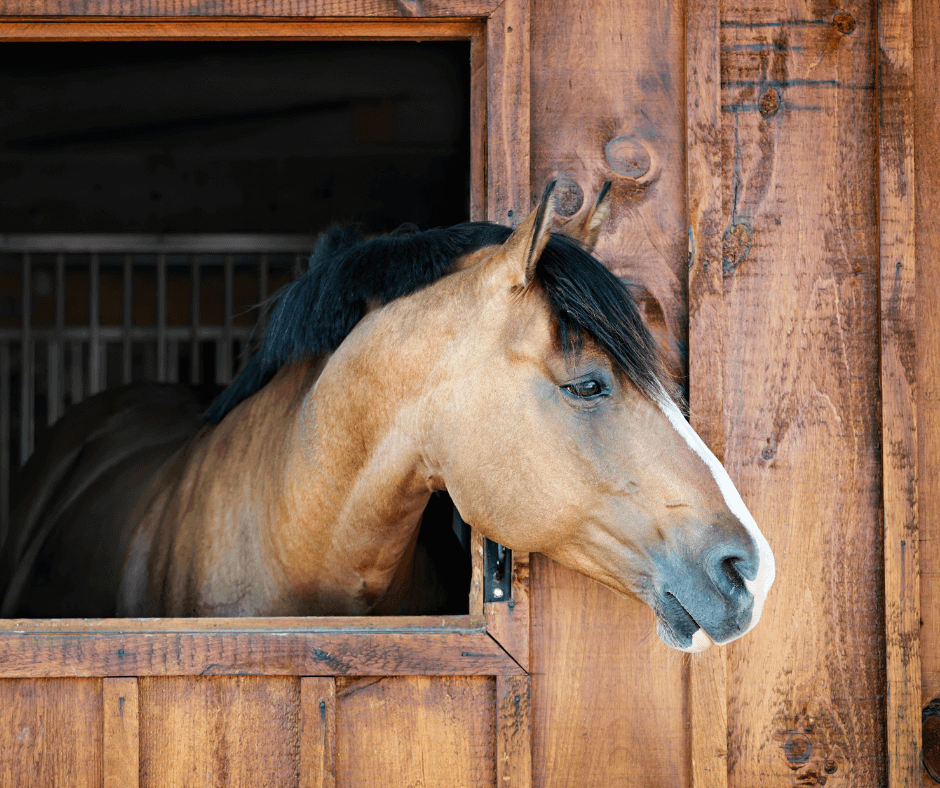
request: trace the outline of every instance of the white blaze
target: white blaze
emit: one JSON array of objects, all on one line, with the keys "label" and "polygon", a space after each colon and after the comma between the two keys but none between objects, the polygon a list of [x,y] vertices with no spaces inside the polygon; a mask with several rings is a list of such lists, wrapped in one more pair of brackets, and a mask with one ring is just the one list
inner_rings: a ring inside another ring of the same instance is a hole
[{"label": "white blaze", "polygon": [[[766,597],[775,577],[775,562],[769,543],[761,532],[723,466],[688,423],[677,406],[663,391],[657,403],[675,429],[686,441],[690,447],[706,464],[721,491],[728,509],[739,519],[754,541],[758,551],[759,559],[757,575],[754,580],[744,579],[745,586],[755,599],[751,623],[742,635],[751,630],[759,620]],[[693,647],[698,646],[697,651],[709,646],[703,642],[697,643],[693,635]]]}]

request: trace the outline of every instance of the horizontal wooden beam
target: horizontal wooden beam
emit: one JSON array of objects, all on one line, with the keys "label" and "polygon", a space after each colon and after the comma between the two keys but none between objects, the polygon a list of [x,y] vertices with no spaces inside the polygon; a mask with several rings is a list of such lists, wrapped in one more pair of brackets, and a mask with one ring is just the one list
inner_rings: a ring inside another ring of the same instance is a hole
[{"label": "horizontal wooden beam", "polygon": [[0,7],[0,16],[13,17],[175,17],[179,18],[222,17],[260,18],[345,17],[424,18],[469,17],[488,17],[503,0],[6,0]]},{"label": "horizontal wooden beam", "polygon": [[0,40],[17,41],[59,41],[212,40],[319,40],[323,41],[360,40],[376,41],[389,40],[469,40],[482,36],[485,15],[469,15],[458,18],[426,19],[326,19],[253,20],[248,19],[152,19],[32,18],[0,18]]},{"label": "horizontal wooden beam", "polygon": [[478,617],[459,617],[449,620],[444,618],[372,619],[229,619],[97,620],[10,620],[0,622],[0,678],[223,675],[376,676],[411,675],[525,675],[523,670],[488,633]]}]

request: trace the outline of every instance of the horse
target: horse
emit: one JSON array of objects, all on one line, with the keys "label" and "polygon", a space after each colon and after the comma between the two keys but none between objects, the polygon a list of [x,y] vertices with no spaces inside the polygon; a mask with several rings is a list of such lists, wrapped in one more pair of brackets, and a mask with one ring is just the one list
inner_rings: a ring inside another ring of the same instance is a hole
[{"label": "horse", "polygon": [[693,652],[733,640],[755,627],[775,575],[774,555],[726,472],[685,420],[629,289],[592,254],[610,205],[609,183],[595,203],[556,233],[552,182],[531,214],[515,230],[482,221],[424,231],[413,228],[368,240],[349,228],[331,229],[320,238],[306,272],[277,295],[256,349],[232,384],[214,400],[170,386],[122,389],[81,403],[53,429],[26,469],[3,556],[2,616],[302,616],[424,613],[440,604],[441,577],[451,571],[421,551],[422,518],[433,496],[447,491],[463,521],[511,550],[541,553],[625,596],[638,598],[653,608],[660,638],[672,648]]}]

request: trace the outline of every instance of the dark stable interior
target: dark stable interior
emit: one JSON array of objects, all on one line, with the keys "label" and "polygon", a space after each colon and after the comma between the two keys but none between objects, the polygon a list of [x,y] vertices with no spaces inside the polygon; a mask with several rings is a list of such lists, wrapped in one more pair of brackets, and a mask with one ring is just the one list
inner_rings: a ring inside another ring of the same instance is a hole
[{"label": "dark stable interior", "polygon": [[[315,234],[334,223],[356,223],[366,233],[387,232],[409,221],[421,228],[450,225],[469,219],[470,167],[470,55],[468,42],[108,42],[43,44],[13,43],[0,48],[0,233],[29,234],[64,233]],[[422,542],[430,541],[445,554],[464,554],[460,564],[441,578],[469,589],[470,568],[465,529],[452,525],[453,508],[447,495],[435,494],[428,508]],[[22,315],[20,257],[0,252],[0,325],[18,327]],[[18,467],[19,349],[12,349],[10,401],[0,404],[12,414],[11,468]],[[54,326],[47,276],[34,274],[31,313],[33,326]],[[209,267],[202,273],[203,322],[223,303],[221,274],[213,288]],[[135,268],[134,314],[149,312],[138,294],[153,294],[152,268]],[[86,315],[88,292],[68,285],[65,324],[73,314]],[[81,283],[83,257],[69,256],[67,274]],[[245,311],[253,298],[236,293],[240,322],[258,313]],[[36,438],[43,430],[45,407],[37,385]],[[52,266],[53,255],[34,255],[33,271]],[[135,380],[148,377],[135,349]],[[102,257],[101,286],[108,286],[108,261]],[[167,308],[171,325],[174,311],[171,280]],[[466,613],[466,594],[461,608],[446,612]]]}]

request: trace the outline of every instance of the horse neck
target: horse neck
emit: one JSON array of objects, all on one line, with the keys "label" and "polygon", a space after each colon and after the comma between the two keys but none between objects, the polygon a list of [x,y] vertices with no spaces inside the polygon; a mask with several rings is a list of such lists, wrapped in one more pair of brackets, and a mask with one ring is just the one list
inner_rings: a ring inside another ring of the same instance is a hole
[{"label": "horse neck", "polygon": [[330,359],[314,382],[310,381],[302,397],[293,398],[282,482],[284,501],[276,517],[270,519],[270,539],[292,595],[312,601],[327,600],[326,606],[350,613],[370,612],[377,606],[385,612],[394,612],[410,591],[412,559],[422,514],[432,491],[422,450],[419,388],[413,381],[426,371],[427,356],[412,353],[385,330],[380,326],[359,328]]}]

